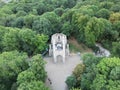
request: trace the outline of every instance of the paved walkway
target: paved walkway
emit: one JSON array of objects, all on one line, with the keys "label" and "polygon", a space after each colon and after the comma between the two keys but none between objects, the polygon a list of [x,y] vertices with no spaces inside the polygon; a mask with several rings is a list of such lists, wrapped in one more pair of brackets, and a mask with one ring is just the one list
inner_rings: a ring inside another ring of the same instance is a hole
[{"label": "paved walkway", "polygon": [[100,51],[97,52],[96,56],[103,57],[103,56],[108,57],[111,55],[109,50],[108,50],[104,48],[99,44],[96,44],[97,47],[99,47]]},{"label": "paved walkway", "polygon": [[70,56],[66,58],[66,62],[64,63],[62,63],[62,61],[60,57],[58,57],[58,62],[56,63],[53,62],[53,58],[51,57],[45,57],[44,59],[47,63],[45,67],[45,68],[47,72],[48,78],[46,80],[46,84],[49,88],[50,87],[51,90],[68,90],[67,87],[66,83],[65,82],[66,78],[72,74],[72,72],[77,64],[82,63],[81,59],[80,61],[80,56],[78,55],[70,55]]}]

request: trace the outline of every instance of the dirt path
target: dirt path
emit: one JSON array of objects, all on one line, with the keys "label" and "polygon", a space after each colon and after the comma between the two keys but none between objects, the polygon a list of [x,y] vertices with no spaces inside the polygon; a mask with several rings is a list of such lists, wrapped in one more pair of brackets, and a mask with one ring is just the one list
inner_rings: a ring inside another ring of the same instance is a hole
[{"label": "dirt path", "polygon": [[63,64],[61,60],[59,59],[61,58],[59,58],[57,63],[54,63],[52,57],[45,57],[44,59],[47,63],[45,68],[47,72],[48,78],[50,78],[46,80],[46,85],[50,87],[51,90],[68,90],[67,87],[66,83],[65,82],[66,78],[71,75],[71,74],[73,70],[77,64],[82,63],[81,59],[80,61],[80,56],[78,55],[70,55],[70,56],[66,58],[66,62]]}]

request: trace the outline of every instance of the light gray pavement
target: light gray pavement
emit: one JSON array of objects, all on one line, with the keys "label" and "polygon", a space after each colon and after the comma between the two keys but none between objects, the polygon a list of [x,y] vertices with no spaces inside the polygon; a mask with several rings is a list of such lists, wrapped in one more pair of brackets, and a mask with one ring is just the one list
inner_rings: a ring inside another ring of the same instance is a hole
[{"label": "light gray pavement", "polygon": [[[48,79],[46,79],[46,84],[49,88],[50,87],[51,90],[68,90],[67,87],[66,83],[65,82],[66,78],[72,74],[72,72],[77,64],[82,63],[81,59],[80,61],[80,57],[81,56],[77,55],[73,54],[75,55],[69,55],[71,56],[67,57],[65,63],[62,63],[61,57],[58,57],[58,62],[56,63],[53,62],[53,58],[51,57],[45,57],[44,59],[47,63],[45,67],[45,68],[47,72],[48,77],[50,80],[50,81]],[[51,85],[50,82],[51,81],[52,83]]]},{"label": "light gray pavement", "polygon": [[[97,47],[99,47],[100,51],[98,52],[96,56],[103,57],[103,56],[108,57],[111,55],[110,51],[104,48],[99,44],[96,44]],[[101,53],[100,54],[100,52],[101,52]]]}]

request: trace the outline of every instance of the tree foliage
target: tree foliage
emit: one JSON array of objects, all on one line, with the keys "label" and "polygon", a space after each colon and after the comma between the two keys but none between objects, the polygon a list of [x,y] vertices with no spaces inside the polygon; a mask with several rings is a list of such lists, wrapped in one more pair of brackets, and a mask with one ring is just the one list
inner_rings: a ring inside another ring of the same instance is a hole
[{"label": "tree foliage", "polygon": [[82,90],[90,90],[90,86],[92,83],[92,82],[96,76],[97,72],[96,73],[97,69],[96,71],[96,66],[99,62],[101,59],[100,57],[96,57],[92,54],[90,53],[86,53],[88,54],[84,54],[82,58],[83,60],[83,64],[85,65],[85,69],[81,77],[81,85],[80,86]]},{"label": "tree foliage", "polygon": [[113,23],[119,21],[120,21],[120,13],[113,13],[112,15],[111,13],[109,20]]},{"label": "tree foliage", "polygon": [[38,52],[40,53],[46,48],[47,36],[38,34],[35,34],[37,33],[29,29],[25,29],[21,30],[16,28],[6,28],[2,27],[4,31],[5,30],[7,29],[9,31],[5,33],[2,40],[2,44],[4,48],[2,49],[5,51],[16,50],[26,52],[29,54],[27,55],[32,55],[38,53]]},{"label": "tree foliage", "polygon": [[22,72],[18,75],[17,80],[17,84],[19,85],[25,82],[27,83],[37,80],[34,73],[30,71],[26,70]]},{"label": "tree foliage", "polygon": [[40,90],[38,89],[43,90],[50,90],[44,85],[43,81],[44,82],[46,78],[46,72],[44,68],[45,63],[42,58],[41,55],[36,55],[32,57],[29,62],[29,68],[26,70],[22,72],[18,75],[17,80],[18,90],[27,90],[25,89],[32,90]]},{"label": "tree foliage", "polygon": [[80,85],[82,75],[85,69],[85,65],[83,64],[78,64],[74,69],[73,74],[76,78],[77,81],[75,87],[79,87]]},{"label": "tree foliage", "polygon": [[13,83],[16,82],[17,75],[28,68],[27,58],[28,58],[26,54],[27,53],[20,53],[17,51],[12,51],[10,52],[5,52],[1,54],[0,55],[0,86],[1,86],[0,88],[5,88],[2,90],[6,90],[10,89]]},{"label": "tree foliage", "polygon": [[94,43],[98,40],[99,36],[103,34],[104,30],[104,24],[102,19],[99,19],[94,17],[92,18],[88,21],[86,26],[85,29],[85,33],[86,43],[91,46],[94,45],[96,44]]},{"label": "tree foliage", "polygon": [[[117,22],[119,22],[119,0],[112,1],[112,0],[105,1],[103,0],[77,0],[51,0],[31,0],[27,1],[25,0],[21,0],[19,1],[13,1],[10,3],[1,6],[0,13],[0,25],[10,27],[25,28],[23,27],[28,28],[33,30],[40,34],[46,34],[50,37],[52,34],[57,33],[63,33],[67,35],[69,37],[73,36],[74,37],[80,42],[81,42],[89,46],[95,46],[93,45],[97,42],[104,44],[104,46],[108,46],[110,47],[112,44],[112,42],[116,42],[116,38],[118,31],[117,32],[112,30],[106,30],[106,27],[111,28],[111,27],[114,28],[114,24],[112,27],[111,25],[107,26],[105,25],[104,20],[100,19],[103,18],[108,21],[109,21],[113,24]],[[101,32],[102,32],[103,28],[105,33],[106,31],[109,34],[104,35],[104,33],[102,34],[98,33]],[[100,36],[104,36],[105,41],[100,41],[104,38]],[[100,24],[100,27],[97,25],[96,24]],[[97,36],[93,35],[97,33]],[[95,19],[95,24],[93,19]],[[104,25],[104,26],[101,24],[102,22]],[[108,41],[110,45],[107,44]],[[112,37],[113,39],[109,38]],[[92,24],[94,25],[89,25]],[[117,27],[119,26],[118,24]]]},{"label": "tree foliage", "polygon": [[25,83],[27,82],[21,84],[18,88],[17,90],[49,90],[48,87],[45,86],[43,82],[39,81],[33,81],[29,83]]},{"label": "tree foliage", "polygon": [[75,86],[77,81],[75,76],[74,75],[70,75],[72,76],[67,77],[66,84],[67,84],[69,89],[70,89]]},{"label": "tree foliage", "polygon": [[112,52],[114,56],[119,57],[120,57],[120,42],[113,42],[112,45],[113,45]]},{"label": "tree foliage", "polygon": [[105,58],[101,60],[101,61],[97,66],[98,72],[95,79],[94,78],[93,83],[91,87],[93,88],[91,89],[98,90],[104,89],[109,90],[115,90],[113,89],[119,90],[120,85],[119,87],[120,80],[119,75],[120,75],[119,71],[120,65],[120,59],[118,58],[114,58],[116,57],[112,58]]},{"label": "tree foliage", "polygon": [[72,90],[82,90],[78,88],[71,88],[73,89],[69,89]]},{"label": "tree foliage", "polygon": [[[17,83],[19,87],[19,90],[27,89],[34,90],[38,90],[39,86],[46,90],[46,87],[44,87],[43,83],[45,79],[46,75],[44,68],[44,63],[42,59],[39,55],[32,57],[32,56],[42,52],[46,49],[48,41],[52,34],[57,33],[62,33],[67,34],[68,38],[72,37],[76,39],[79,43],[83,43],[90,47],[94,50],[96,43],[101,43],[103,46],[111,51],[112,56],[120,57],[119,53],[120,53],[120,15],[120,0],[13,0],[9,3],[4,3],[0,1],[0,53],[4,53],[4,51],[9,51],[16,50],[20,52],[25,52],[33,59],[30,63],[30,68],[23,72],[22,72],[21,68],[19,68],[22,73],[18,76],[18,80],[16,84],[16,79],[19,72],[16,71],[18,68],[13,58],[12,64],[11,62],[12,57],[16,56],[14,53],[9,55],[10,59],[10,65],[6,62],[1,64],[1,70],[5,70],[1,75],[5,75],[6,80],[0,80],[0,89],[5,90],[11,89],[7,87],[10,87],[14,90],[17,88]],[[101,73],[98,66],[102,62],[100,58],[87,54],[83,59],[83,64],[77,66],[73,72],[74,78],[72,76],[69,78],[67,83],[74,89],[80,88],[83,90],[97,90],[101,89],[110,90],[117,90],[119,86],[118,87],[119,82],[118,77],[119,79],[119,66],[109,68],[112,70],[109,73],[108,77]],[[106,67],[104,64],[100,67]],[[17,68],[15,70],[10,68]],[[11,79],[12,74],[14,78]],[[32,78],[34,82],[32,84]],[[36,86],[36,88],[31,86]],[[23,81],[26,80],[26,82]]]},{"label": "tree foliage", "polygon": [[40,80],[44,82],[46,78],[47,74],[45,70],[45,63],[42,58],[42,56],[38,54],[38,55],[33,56],[31,62],[29,63],[30,67],[30,69],[29,67],[30,71],[32,71],[34,73],[37,80]]},{"label": "tree foliage", "polygon": [[100,10],[96,13],[96,17],[101,18],[109,19],[110,15],[110,11],[106,9],[102,9]]}]

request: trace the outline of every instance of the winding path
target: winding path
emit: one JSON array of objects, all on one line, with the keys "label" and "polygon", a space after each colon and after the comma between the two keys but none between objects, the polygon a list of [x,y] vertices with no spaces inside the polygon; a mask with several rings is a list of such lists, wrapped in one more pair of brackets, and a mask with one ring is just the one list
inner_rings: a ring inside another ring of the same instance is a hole
[{"label": "winding path", "polygon": [[80,61],[80,56],[78,55],[69,55],[71,56],[67,57],[65,63],[62,63],[62,60],[59,60],[62,58],[58,58],[58,62],[56,63],[54,63],[52,57],[45,57],[44,59],[47,63],[45,67],[45,68],[47,72],[48,78],[46,80],[46,84],[49,88],[50,87],[51,90],[68,90],[67,87],[66,83],[65,82],[66,78],[72,74],[72,72],[77,64],[82,63],[81,59]]}]

